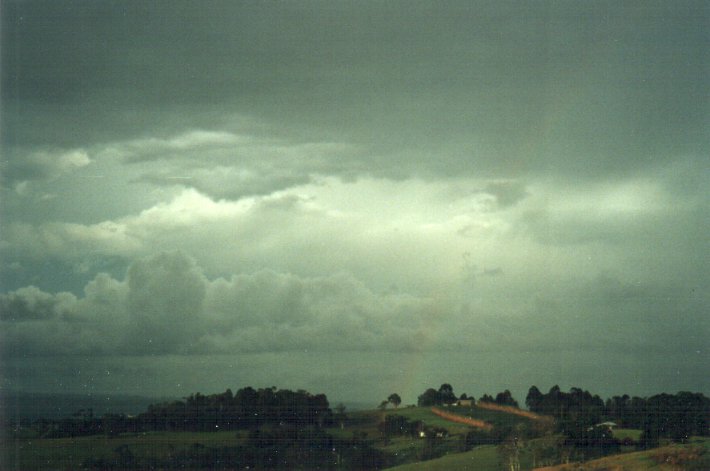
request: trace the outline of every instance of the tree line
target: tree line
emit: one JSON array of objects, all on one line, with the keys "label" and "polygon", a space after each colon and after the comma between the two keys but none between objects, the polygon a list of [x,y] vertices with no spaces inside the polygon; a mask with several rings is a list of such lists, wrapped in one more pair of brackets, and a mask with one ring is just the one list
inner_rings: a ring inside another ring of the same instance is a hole
[{"label": "tree line", "polygon": [[41,419],[34,422],[33,427],[41,437],[48,438],[102,434],[113,436],[123,433],[133,433],[147,431],[191,431],[254,430],[266,425],[277,425],[281,427],[301,429],[322,427],[333,424],[334,415],[325,394],[312,394],[303,390],[293,391],[286,389],[245,387],[234,393],[229,389],[222,393],[206,395],[197,392],[183,399],[153,404],[144,412],[134,416],[122,414],[106,414],[97,418],[90,409],[82,410],[67,418],[57,420]]},{"label": "tree line", "polygon": [[604,401],[598,396],[578,388],[571,388],[568,393],[562,392],[558,386],[554,386],[544,395],[535,385],[529,389],[525,403],[532,412],[555,417],[559,430],[572,437],[581,437],[603,421],[614,421],[620,427],[638,429],[642,430],[640,444],[645,448],[658,447],[659,439],[664,438],[679,442],[686,442],[691,435],[710,436],[710,400],[701,393],[681,392],[674,394],[659,394],[647,398],[623,396],[614,396]]},{"label": "tree line", "polygon": [[255,429],[265,425],[286,425],[299,428],[310,427],[322,427],[331,423],[333,416],[326,394],[312,394],[302,390],[294,391],[274,387],[255,390],[250,387],[239,389],[235,395],[229,388],[223,393],[211,395],[193,394],[183,400],[151,405],[146,412],[138,416],[139,421],[151,430],[199,431]]},{"label": "tree line", "polygon": [[[463,400],[468,400],[475,401],[474,397],[463,393],[457,398],[452,386],[448,383],[444,383],[438,389],[430,388],[426,389],[422,394],[418,396],[418,400],[417,405],[421,407],[426,407],[453,404]],[[499,393],[494,397],[486,393],[480,397],[479,401],[484,402],[488,402],[508,406],[518,407],[518,402],[512,396],[511,392],[507,389]]]}]

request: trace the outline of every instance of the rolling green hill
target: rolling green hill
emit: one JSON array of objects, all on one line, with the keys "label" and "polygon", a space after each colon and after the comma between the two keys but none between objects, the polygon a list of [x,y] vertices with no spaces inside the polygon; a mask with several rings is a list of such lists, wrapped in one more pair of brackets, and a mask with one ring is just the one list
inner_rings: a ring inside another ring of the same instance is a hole
[{"label": "rolling green hill", "polygon": [[116,450],[122,448],[129,449],[135,456],[155,458],[164,458],[174,453],[187,450],[195,445],[213,447],[233,446],[239,439],[235,432],[149,432],[138,434],[128,434],[112,438],[101,435],[67,438],[39,439],[23,439],[7,440],[0,452],[0,469],[37,470],[72,470],[81,469],[81,465],[89,458],[107,458],[113,456]]},{"label": "rolling green hill", "polygon": [[[492,432],[478,429],[437,416],[430,407],[405,407],[394,409],[350,412],[341,426],[337,421],[325,431],[341,443],[354,443],[355,448],[364,447],[385,457],[382,462],[396,470],[499,470],[506,459],[502,453],[506,448],[497,446],[515,428],[521,440],[515,445],[522,469],[532,469],[533,456],[539,464],[549,447],[559,446],[564,437],[550,433],[547,421],[523,416],[512,411],[496,410],[478,406],[464,407],[449,406],[441,408],[449,413],[481,420],[494,425]],[[207,450],[203,456],[216,456],[219,450],[243,450],[250,432],[153,432],[125,434],[110,438],[102,435],[47,439],[24,437],[7,429],[10,434],[0,448],[0,469],[45,470],[65,470],[81,468],[83,463],[114,457],[124,453],[144,462],[168,462],[171,456],[194,455],[201,449]],[[710,469],[710,438],[694,438],[689,444],[666,446],[648,451],[619,454],[580,464],[540,468],[549,471],[595,470],[638,471],[649,469],[661,471]],[[422,438],[410,428],[406,433],[384,433],[381,424],[386,417],[402,416],[412,423],[422,422],[423,428],[446,432],[439,435],[432,435]],[[638,441],[639,430],[618,430],[619,438],[628,437]],[[559,462],[555,459],[547,463]]]},{"label": "rolling green hill", "polygon": [[577,463],[541,468],[537,468],[538,471],[575,471],[579,470],[592,471],[612,470],[617,471],[669,471],[692,470],[702,471],[710,469],[710,438],[693,438],[688,444],[675,444],[645,451],[626,453],[609,456],[599,459],[586,462],[582,464]]},{"label": "rolling green hill", "polygon": [[491,445],[484,445],[476,448],[470,451],[461,453],[450,454],[440,458],[421,462],[406,464],[387,469],[393,471],[448,471],[455,470],[498,471],[500,468],[500,462],[496,447]]}]

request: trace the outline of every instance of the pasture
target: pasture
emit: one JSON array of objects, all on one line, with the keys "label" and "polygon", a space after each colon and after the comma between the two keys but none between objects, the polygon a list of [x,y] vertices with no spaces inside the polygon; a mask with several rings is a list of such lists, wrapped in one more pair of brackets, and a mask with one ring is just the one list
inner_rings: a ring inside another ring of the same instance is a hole
[{"label": "pasture", "polygon": [[467,452],[451,454],[435,459],[427,461],[407,464],[390,468],[389,469],[393,471],[439,471],[462,470],[491,471],[498,471],[500,468],[500,461],[496,446],[484,445]]},{"label": "pasture", "polygon": [[710,439],[704,437],[691,439],[689,443],[683,444],[675,444],[644,451],[618,454],[586,462],[581,465],[577,463],[541,468],[537,471],[575,471],[581,469],[589,471],[617,470],[622,471],[648,471],[706,470],[710,469]]},{"label": "pasture", "polygon": [[67,438],[37,439],[9,439],[4,441],[0,461],[0,469],[6,469],[4,464],[11,463],[15,470],[72,470],[81,469],[82,464],[90,458],[107,458],[115,455],[117,449],[126,447],[136,456],[144,458],[165,458],[175,453],[184,452],[196,444],[208,447],[235,446],[240,440],[236,432],[149,432],[137,434],[127,434],[112,438],[101,435]]}]

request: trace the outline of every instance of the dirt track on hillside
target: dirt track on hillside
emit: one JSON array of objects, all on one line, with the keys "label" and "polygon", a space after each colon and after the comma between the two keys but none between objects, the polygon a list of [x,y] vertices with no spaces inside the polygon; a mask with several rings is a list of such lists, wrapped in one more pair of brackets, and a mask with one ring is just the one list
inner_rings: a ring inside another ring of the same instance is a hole
[{"label": "dirt track on hillside", "polygon": [[534,420],[552,420],[552,418],[547,416],[539,415],[529,411],[522,410],[518,408],[510,406],[505,406],[488,402],[477,402],[476,406],[480,408],[508,413],[528,418]]},{"label": "dirt track on hillside", "polygon": [[493,425],[487,422],[450,413],[442,410],[432,406],[431,410],[433,413],[447,420],[468,425],[477,428],[485,430],[492,430]]}]

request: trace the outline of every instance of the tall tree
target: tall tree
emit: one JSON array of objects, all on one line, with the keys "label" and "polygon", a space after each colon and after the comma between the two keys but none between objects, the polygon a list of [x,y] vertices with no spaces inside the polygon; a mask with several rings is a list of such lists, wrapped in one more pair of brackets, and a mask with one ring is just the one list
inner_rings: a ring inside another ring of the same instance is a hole
[{"label": "tall tree", "polygon": [[533,385],[529,390],[525,400],[525,403],[529,410],[533,412],[540,412],[541,407],[543,398],[543,394],[541,392],[537,387]]},{"label": "tall tree", "polygon": [[501,405],[505,405],[509,406],[518,407],[518,403],[512,396],[511,392],[507,388],[504,392],[498,393],[496,397],[494,402]]},{"label": "tall tree", "polygon": [[438,391],[432,388],[428,388],[422,395],[418,396],[418,405],[421,407],[425,407],[437,405],[439,404],[439,395]]},{"label": "tall tree", "polygon": [[480,402],[488,402],[492,403],[495,402],[493,397],[487,393],[483,395],[479,398]]},{"label": "tall tree", "polygon": [[395,408],[398,408],[402,401],[400,396],[396,393],[392,393],[388,398],[388,402],[392,404]]},{"label": "tall tree", "polygon": [[450,404],[456,402],[456,397],[453,391],[453,387],[447,383],[445,383],[440,386],[438,393],[439,393],[439,404]]}]

